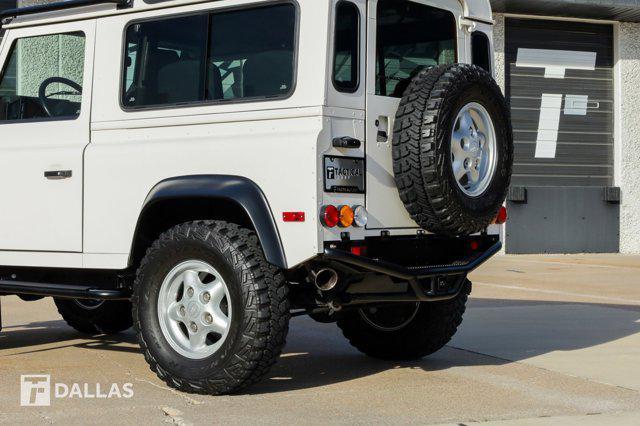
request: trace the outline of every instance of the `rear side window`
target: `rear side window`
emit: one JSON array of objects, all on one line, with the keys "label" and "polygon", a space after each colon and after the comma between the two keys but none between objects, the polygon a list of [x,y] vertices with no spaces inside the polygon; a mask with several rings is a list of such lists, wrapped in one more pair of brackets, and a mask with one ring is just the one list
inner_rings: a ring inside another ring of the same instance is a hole
[{"label": "rear side window", "polygon": [[202,102],[243,100],[285,97],[292,93],[294,81],[296,11],[292,4],[285,3],[273,6],[209,13],[136,23],[127,28],[122,101],[124,107],[133,108],[187,104]]},{"label": "rear side window", "polygon": [[450,64],[456,62],[456,23],[454,15],[450,12],[413,2],[390,0],[380,0],[377,7],[376,94],[382,96],[401,97],[413,76],[425,68],[445,64]]},{"label": "rear side window", "polygon": [[489,38],[486,34],[482,32],[477,31],[472,34],[472,60],[473,64],[478,66],[484,69],[489,72],[491,72],[491,55]]},{"label": "rear side window", "polygon": [[346,1],[342,1],[337,4],[336,12],[335,35],[334,62],[333,77],[334,85],[338,91],[345,92],[356,92],[359,86],[359,53],[360,15],[358,7],[353,3]]}]

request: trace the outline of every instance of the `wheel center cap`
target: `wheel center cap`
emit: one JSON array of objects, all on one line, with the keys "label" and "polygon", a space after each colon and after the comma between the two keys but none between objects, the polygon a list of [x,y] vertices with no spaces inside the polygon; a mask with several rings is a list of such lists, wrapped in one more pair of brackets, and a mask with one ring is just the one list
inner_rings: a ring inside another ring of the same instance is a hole
[{"label": "wheel center cap", "polygon": [[470,144],[469,152],[470,150],[470,153],[477,157],[481,154],[481,149],[479,143],[480,142],[474,141]]},{"label": "wheel center cap", "polygon": [[200,311],[200,308],[197,302],[192,302],[188,305],[187,310],[187,312],[190,317],[193,318],[197,317]]}]

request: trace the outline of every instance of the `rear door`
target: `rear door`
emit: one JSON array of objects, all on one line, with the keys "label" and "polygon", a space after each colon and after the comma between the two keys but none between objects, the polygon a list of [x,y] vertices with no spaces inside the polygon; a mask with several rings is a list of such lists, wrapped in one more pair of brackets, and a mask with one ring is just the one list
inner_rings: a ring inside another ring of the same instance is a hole
[{"label": "rear door", "polygon": [[6,38],[0,59],[3,65],[0,80],[0,193],[2,201],[0,208],[0,250],[82,252],[83,152],[89,141],[90,100],[95,20],[54,25],[15,29],[5,34]]},{"label": "rear door", "polygon": [[392,134],[394,118],[403,92],[413,75],[425,67],[458,62],[458,58],[464,58],[465,39],[458,39],[457,20],[463,13],[460,2],[455,0],[444,0],[436,1],[420,0],[401,2],[390,0],[369,1],[368,16],[366,126],[366,147],[367,181],[366,206],[369,213],[369,229],[384,229],[417,227],[400,200],[394,180],[392,158]]}]

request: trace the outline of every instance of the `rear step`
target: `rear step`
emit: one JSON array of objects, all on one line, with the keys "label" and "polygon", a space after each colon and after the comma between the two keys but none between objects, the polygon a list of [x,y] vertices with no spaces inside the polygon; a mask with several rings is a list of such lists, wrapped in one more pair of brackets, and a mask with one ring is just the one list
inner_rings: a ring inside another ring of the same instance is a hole
[{"label": "rear step", "polygon": [[99,289],[88,286],[63,284],[43,283],[27,282],[4,280],[0,280],[0,293],[22,295],[48,296],[60,298],[81,299],[114,300],[126,300],[130,299],[130,292],[124,289]]}]

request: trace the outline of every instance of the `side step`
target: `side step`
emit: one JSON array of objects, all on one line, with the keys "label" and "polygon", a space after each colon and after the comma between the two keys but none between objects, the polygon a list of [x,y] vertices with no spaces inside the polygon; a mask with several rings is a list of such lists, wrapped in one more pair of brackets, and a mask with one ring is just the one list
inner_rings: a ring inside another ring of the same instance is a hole
[{"label": "side step", "polygon": [[82,299],[111,300],[126,300],[130,299],[130,292],[124,289],[97,289],[89,286],[62,284],[44,283],[26,282],[6,280],[0,280],[0,293],[20,295],[50,296],[59,298]]}]

